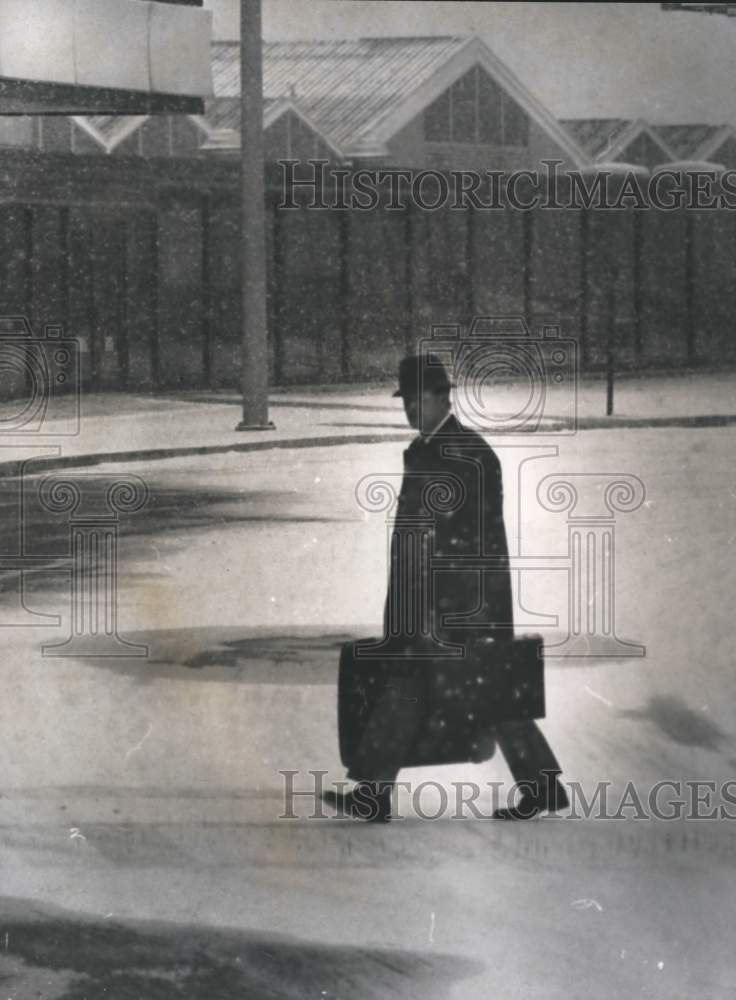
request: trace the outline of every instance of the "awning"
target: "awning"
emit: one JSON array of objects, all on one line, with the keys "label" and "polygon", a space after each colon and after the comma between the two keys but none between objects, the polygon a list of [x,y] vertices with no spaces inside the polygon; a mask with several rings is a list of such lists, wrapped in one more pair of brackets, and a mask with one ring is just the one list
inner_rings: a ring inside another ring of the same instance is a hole
[{"label": "awning", "polygon": [[204,110],[204,98],[212,95],[211,58],[211,13],[189,3],[153,0],[0,0],[0,114],[121,114],[130,115],[177,112],[200,115]]}]

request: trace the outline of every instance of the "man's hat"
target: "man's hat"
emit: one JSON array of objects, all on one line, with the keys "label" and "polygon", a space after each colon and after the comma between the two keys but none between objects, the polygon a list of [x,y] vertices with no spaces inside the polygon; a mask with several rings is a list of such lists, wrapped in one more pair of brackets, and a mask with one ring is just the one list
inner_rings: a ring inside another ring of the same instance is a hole
[{"label": "man's hat", "polygon": [[393,393],[393,397],[417,396],[421,392],[426,391],[441,392],[450,390],[451,382],[447,372],[442,362],[437,355],[430,353],[419,355],[410,355],[402,359],[399,366],[399,389]]}]

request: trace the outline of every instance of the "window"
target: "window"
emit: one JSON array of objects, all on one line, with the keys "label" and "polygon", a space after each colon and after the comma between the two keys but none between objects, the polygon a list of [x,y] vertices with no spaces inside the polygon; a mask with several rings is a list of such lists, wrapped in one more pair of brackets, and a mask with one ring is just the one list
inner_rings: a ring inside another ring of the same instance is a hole
[{"label": "window", "polygon": [[435,142],[446,142],[450,140],[450,97],[451,91],[447,90],[436,99],[427,109],[424,116],[425,130],[425,140]]},{"label": "window", "polygon": [[729,137],[709,158],[712,162],[724,164],[728,168],[733,169],[736,165],[736,141],[733,137]]},{"label": "window", "polygon": [[424,137],[427,142],[453,142],[471,144],[477,143],[496,146],[527,146],[529,141],[529,118],[520,106],[480,67],[476,66],[458,80],[429,106],[424,113]]},{"label": "window", "polygon": [[646,134],[641,134],[615,158],[620,161],[644,166],[650,168],[661,164],[668,158],[663,149]]},{"label": "window", "polygon": [[503,145],[503,122],[502,107],[503,95],[501,89],[489,75],[479,70],[478,112],[479,126],[479,142],[491,145]]},{"label": "window", "polygon": [[452,140],[461,143],[475,143],[477,139],[477,71],[471,71],[456,82],[451,89],[451,106]]},{"label": "window", "polygon": [[529,142],[529,118],[517,103],[505,93],[503,99],[503,121],[504,145],[508,146],[527,147]]},{"label": "window", "polygon": [[279,116],[264,132],[264,161],[275,162],[283,158],[296,159],[305,163],[312,158],[333,160],[334,154],[313,129],[298,115],[290,110]]},{"label": "window", "polygon": [[289,144],[289,132],[287,115],[283,114],[265,130],[264,139],[264,160],[269,161],[277,161],[282,158],[291,156]]},{"label": "window", "polygon": [[55,152],[71,152],[72,119],[64,115],[46,115],[39,117],[41,140],[41,147],[44,151]]},{"label": "window", "polygon": [[317,137],[312,129],[298,116],[289,111],[290,144],[289,157],[305,161],[316,157],[318,144]]},{"label": "window", "polygon": [[0,146],[28,146],[32,145],[33,134],[32,131],[32,118],[25,116],[0,116]]}]

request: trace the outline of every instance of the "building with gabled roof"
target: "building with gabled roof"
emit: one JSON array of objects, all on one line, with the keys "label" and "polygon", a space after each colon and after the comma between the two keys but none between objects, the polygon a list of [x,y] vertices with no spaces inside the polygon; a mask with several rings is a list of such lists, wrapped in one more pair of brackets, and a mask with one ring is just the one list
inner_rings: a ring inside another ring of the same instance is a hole
[{"label": "building with gabled roof", "polygon": [[723,128],[722,126],[701,123],[699,124],[665,125],[653,125],[653,130],[672,151],[674,157],[681,159],[701,158],[699,153],[705,145],[710,145],[713,138],[720,134]]},{"label": "building with gabled roof", "polygon": [[[329,161],[343,161],[347,159],[343,150],[327,135],[292,96],[264,100],[264,158],[266,162],[275,162],[282,158],[311,159],[325,159]],[[206,136],[201,148],[203,152],[232,152],[240,149],[240,98],[227,97],[210,103],[207,108],[208,113],[196,120]]]},{"label": "building with gabled roof", "polygon": [[673,152],[660,130],[654,129],[646,121],[618,118],[602,119],[569,119],[561,122],[590,158],[592,163],[614,162],[629,163],[651,168],[673,159]]},{"label": "building with gabled roof", "polygon": [[733,125],[684,124],[680,125],[654,126],[653,131],[666,143],[673,153],[673,158],[704,162],[718,163],[730,169],[736,168],[736,130]]},{"label": "building with gabled roof", "polygon": [[[494,53],[476,36],[432,36],[417,38],[366,38],[339,41],[273,42],[264,44],[264,74],[265,128],[270,128],[269,111],[276,101],[291,101],[291,109],[344,160],[410,166],[471,167],[470,161],[492,160],[495,167],[525,167],[545,156],[558,157],[571,166],[581,166],[587,159],[575,140]],[[226,119],[237,147],[239,76],[239,45],[230,41],[213,44],[213,72],[215,97],[208,105],[206,118],[218,129]]]},{"label": "building with gabled roof", "polygon": [[[432,36],[301,42],[264,43],[264,123],[267,159],[323,156],[331,160],[411,167],[466,168],[485,166],[503,169],[527,168],[547,157],[559,159],[571,167],[584,165],[589,159],[571,134],[488,46],[476,36]],[[218,41],[212,45],[212,71],[215,96],[206,103],[205,114],[179,118],[91,116],[25,123],[26,136],[15,134],[13,144],[34,146],[45,151],[153,156],[188,156],[239,149],[240,44]]]},{"label": "building with gabled roof", "polygon": [[[601,249],[616,245],[623,255],[632,316],[621,352],[627,364],[732,356],[733,275],[719,262],[727,260],[732,233],[723,213],[670,213],[486,212],[292,212],[283,210],[282,177],[267,173],[267,249],[272,371],[275,382],[378,376],[388,371],[428,321],[461,322],[469,309],[555,318],[572,336],[580,335],[583,366],[600,363],[606,280]],[[153,385],[175,387],[229,384],[239,369],[241,276],[239,269],[239,46],[217,42],[213,47],[214,95],[201,115],[63,116],[0,119],[0,312],[29,315],[35,325],[61,324],[79,338],[86,383],[91,386]],[[264,153],[267,166],[281,159],[321,159],[345,167],[378,166],[415,170],[536,170],[544,159],[589,171],[697,165],[736,165],[736,132],[724,123],[684,125],[629,115],[567,114],[559,121],[538,95],[546,92],[532,71],[516,72],[473,35],[267,43],[264,54]]]},{"label": "building with gabled roof", "polygon": [[[736,131],[729,124],[659,124],[639,118],[615,117],[556,118],[525,82],[476,35],[439,35],[435,36],[362,38],[321,41],[280,41],[264,43],[264,152],[266,160],[318,158],[340,163],[423,169],[535,169],[544,158],[561,160],[565,169],[618,161],[650,168],[674,161],[708,161],[736,167]],[[187,158],[216,153],[238,153],[240,142],[240,43],[220,40],[212,44],[213,97],[207,101],[203,116],[85,116],[21,119],[0,123],[0,145],[22,146],[58,153]]]}]

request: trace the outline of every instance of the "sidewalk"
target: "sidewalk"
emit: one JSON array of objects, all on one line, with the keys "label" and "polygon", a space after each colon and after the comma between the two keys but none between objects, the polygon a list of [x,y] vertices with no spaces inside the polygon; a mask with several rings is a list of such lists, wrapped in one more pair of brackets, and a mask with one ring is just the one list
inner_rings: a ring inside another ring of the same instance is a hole
[{"label": "sidewalk", "polygon": [[[309,790],[310,770],[343,781],[335,710],[339,642],[348,635],[369,635],[383,608],[388,538],[385,512],[365,517],[355,503],[355,484],[366,474],[401,469],[399,444],[154,462],[140,469],[154,501],[120,526],[118,624],[125,640],[148,646],[148,657],[44,657],[39,646],[64,640],[71,625],[66,571],[30,573],[28,587],[6,574],[0,606],[8,623],[17,607],[62,618],[58,628],[6,628],[0,715],[4,757],[0,793],[0,977],[6,998],[240,1000],[245,996],[326,1000],[487,1000],[499,982],[530,1000],[727,997],[736,971],[726,932],[733,912],[736,830],[722,820],[639,819],[634,801],[620,819],[548,817],[527,825],[486,823],[492,781],[510,782],[502,755],[480,765],[405,771],[397,803],[406,819],[379,826],[338,819],[284,820],[285,772],[296,772],[294,790]],[[735,678],[728,635],[733,587],[728,561],[713,586],[714,553],[726,552],[734,531],[730,432],[579,433],[563,460],[509,484],[509,534],[542,559],[567,552],[567,515],[536,504],[536,486],[547,471],[622,470],[644,477],[648,502],[616,529],[615,623],[617,634],[646,644],[647,658],[566,660],[549,656],[543,731],[560,758],[566,782],[578,782],[589,804],[604,781],[612,813],[630,786],[644,803],[661,780],[727,782],[734,777]],[[86,417],[79,444],[112,448],[99,429],[158,445],[226,447],[240,411],[234,402],[175,397],[96,396],[84,400]],[[241,437],[254,446],[375,434],[409,438],[400,408],[381,388],[273,394],[276,431]],[[523,595],[524,612],[554,614],[565,628],[569,593],[560,573],[533,572]],[[68,552],[69,518],[46,513],[31,522],[34,552]],[[670,419],[687,401],[659,383],[660,402],[636,419]],[[482,786],[481,817],[450,819],[459,792],[469,802],[470,781]],[[16,481],[4,489],[6,540],[15,540]],[[701,390],[716,418],[719,390],[725,408],[731,388],[711,379]],[[427,816],[448,808],[438,820],[422,819],[410,796],[425,781]],[[631,389],[618,397],[622,419],[644,408]],[[592,385],[586,417],[595,417],[603,386]],[[310,814],[310,797],[295,801],[296,815]]]},{"label": "sidewalk", "polygon": [[[233,392],[195,392],[168,394],[100,393],[81,397],[79,425],[75,426],[72,399],[64,401],[65,409],[52,411],[38,428],[23,424],[24,433],[17,433],[23,401],[0,403],[0,475],[15,474],[18,462],[35,459],[34,468],[74,466],[278,448],[409,439],[410,435],[400,401],[391,397],[393,385],[296,388],[272,392],[269,412],[276,429],[248,432],[234,430],[240,416],[240,398]],[[599,378],[582,381],[575,401],[566,387],[548,389],[537,433],[628,427],[678,426],[683,427],[721,426],[736,422],[736,376],[730,372],[619,378],[616,383],[614,417],[605,417],[605,382]],[[504,421],[526,411],[530,397],[528,384],[508,384],[494,387],[491,438],[505,431]],[[465,413],[465,423],[474,422]]]}]

